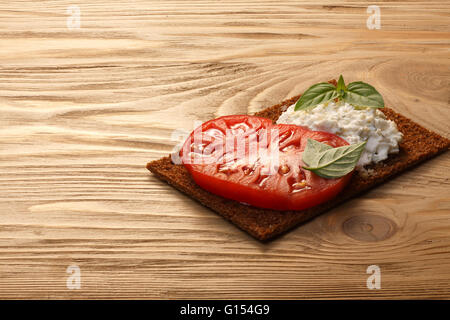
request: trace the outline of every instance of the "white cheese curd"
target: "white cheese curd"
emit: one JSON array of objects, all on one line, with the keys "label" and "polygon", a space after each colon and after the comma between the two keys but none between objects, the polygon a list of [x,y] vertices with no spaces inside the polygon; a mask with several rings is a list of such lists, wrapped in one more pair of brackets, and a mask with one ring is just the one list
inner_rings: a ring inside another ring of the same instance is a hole
[{"label": "white cheese curd", "polygon": [[357,165],[357,168],[361,169],[366,165],[379,162],[388,158],[388,154],[400,152],[398,145],[402,138],[402,133],[398,131],[396,124],[392,120],[387,120],[385,116],[381,111],[374,108],[356,108],[348,103],[332,101],[324,104],[321,104],[310,110],[306,111],[302,110],[294,111],[295,105],[290,106],[286,111],[281,114],[277,122],[279,124],[293,124],[307,127],[312,130],[329,132],[337,135],[351,144],[367,141],[364,152],[363,152]]}]

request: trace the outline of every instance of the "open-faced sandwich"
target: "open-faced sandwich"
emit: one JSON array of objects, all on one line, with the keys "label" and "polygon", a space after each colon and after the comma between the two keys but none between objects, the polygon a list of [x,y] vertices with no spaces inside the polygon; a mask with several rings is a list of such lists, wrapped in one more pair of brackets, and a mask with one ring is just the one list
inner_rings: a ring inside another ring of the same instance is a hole
[{"label": "open-faced sandwich", "polygon": [[225,116],[205,122],[191,133],[180,150],[170,156],[148,163],[147,168],[158,177],[221,215],[260,240],[267,240],[378,184],[420,162],[447,150],[450,145],[450,141],[426,129],[384,106],[383,97],[370,85],[363,82],[353,82],[346,85],[342,76],[337,80],[312,85],[303,95],[295,97],[253,115],[241,115]]}]

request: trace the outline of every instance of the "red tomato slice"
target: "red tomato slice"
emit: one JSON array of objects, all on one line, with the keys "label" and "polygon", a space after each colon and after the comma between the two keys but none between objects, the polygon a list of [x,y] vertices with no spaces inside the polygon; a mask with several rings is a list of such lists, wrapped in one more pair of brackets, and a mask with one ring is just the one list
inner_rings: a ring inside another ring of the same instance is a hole
[{"label": "red tomato slice", "polygon": [[254,116],[240,115],[222,117],[206,122],[192,132],[186,141],[180,153],[180,159],[198,185],[211,193],[257,207],[279,210],[302,210],[327,201],[335,197],[351,179],[351,173],[338,179],[324,179],[309,171],[303,169],[302,154],[308,138],[336,147],[348,144],[345,140],[331,133],[310,130],[304,127],[293,125],[274,125],[271,120]]}]

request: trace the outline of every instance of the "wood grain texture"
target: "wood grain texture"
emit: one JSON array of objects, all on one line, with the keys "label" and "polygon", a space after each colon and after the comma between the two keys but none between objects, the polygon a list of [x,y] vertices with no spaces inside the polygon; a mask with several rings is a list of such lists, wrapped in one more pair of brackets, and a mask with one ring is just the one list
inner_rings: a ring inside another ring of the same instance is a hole
[{"label": "wood grain texture", "polygon": [[[146,171],[145,163],[168,154],[177,142],[174,137],[192,129],[195,120],[204,121],[220,115],[255,112],[301,92],[311,84],[344,74],[347,81],[362,80],[371,83],[384,95],[387,106],[449,139],[450,69],[449,51],[450,37],[450,2],[442,1],[377,2],[381,9],[381,30],[366,29],[366,7],[372,3],[361,1],[257,1],[202,1],[58,1],[21,1],[0,3],[0,289],[0,298],[402,298],[450,298],[450,156],[448,152],[402,175],[388,183],[317,218],[273,242],[261,244],[205,208],[157,180]],[[66,268],[73,263],[82,269],[82,289],[68,291]],[[366,268],[373,263],[381,267],[381,290],[366,289]],[[81,10],[81,29],[67,29],[67,6],[78,5]]]}]

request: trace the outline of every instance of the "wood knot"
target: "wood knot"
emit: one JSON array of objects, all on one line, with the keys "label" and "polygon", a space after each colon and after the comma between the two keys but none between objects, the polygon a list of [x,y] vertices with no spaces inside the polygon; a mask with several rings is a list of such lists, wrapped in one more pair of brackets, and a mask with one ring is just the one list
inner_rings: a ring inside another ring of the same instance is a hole
[{"label": "wood knot", "polygon": [[343,222],[343,232],[347,235],[352,238],[360,241],[371,242],[381,241],[389,238],[396,232],[397,228],[396,224],[391,220],[382,216],[365,214],[351,217]]}]

